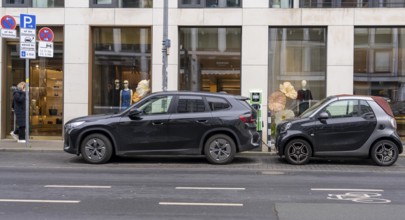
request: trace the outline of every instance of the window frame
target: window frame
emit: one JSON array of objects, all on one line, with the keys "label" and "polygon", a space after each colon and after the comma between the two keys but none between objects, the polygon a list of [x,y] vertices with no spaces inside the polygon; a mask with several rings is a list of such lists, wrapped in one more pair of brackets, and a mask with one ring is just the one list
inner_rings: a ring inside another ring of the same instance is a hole
[{"label": "window frame", "polygon": [[97,0],[89,0],[89,8],[117,8],[118,6],[118,0],[112,0],[112,3],[110,4],[101,4],[93,3]]},{"label": "window frame", "polygon": [[32,0],[25,0],[25,3],[17,3],[19,4],[13,3],[15,4],[10,3],[6,3],[6,0],[2,0],[2,7],[17,8],[32,7]]}]

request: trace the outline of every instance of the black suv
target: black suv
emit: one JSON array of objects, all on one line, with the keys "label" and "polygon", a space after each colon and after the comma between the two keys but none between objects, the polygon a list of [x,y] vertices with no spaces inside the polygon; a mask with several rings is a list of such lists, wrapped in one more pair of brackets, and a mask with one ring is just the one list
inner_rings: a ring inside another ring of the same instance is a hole
[{"label": "black suv", "polygon": [[176,92],[160,92],[151,94],[119,114],[107,115],[98,115],[82,117],[71,120],[64,125],[64,151],[77,155],[81,154],[85,161],[96,164],[108,162],[112,155],[127,156],[138,154],[162,154],[205,155],[209,162],[216,164],[225,164],[232,161],[236,153],[253,149],[259,146],[260,138],[259,134],[256,130],[256,111],[246,102],[247,98],[224,93]]}]

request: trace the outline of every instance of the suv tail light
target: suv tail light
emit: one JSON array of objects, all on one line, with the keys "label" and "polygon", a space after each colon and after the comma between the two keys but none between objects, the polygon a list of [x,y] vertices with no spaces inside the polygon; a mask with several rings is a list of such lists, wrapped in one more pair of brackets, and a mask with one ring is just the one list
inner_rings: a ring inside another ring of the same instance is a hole
[{"label": "suv tail light", "polygon": [[239,116],[240,120],[241,120],[246,123],[253,123],[257,120],[256,119],[253,115],[252,117],[252,114],[244,114],[246,115],[241,115]]}]

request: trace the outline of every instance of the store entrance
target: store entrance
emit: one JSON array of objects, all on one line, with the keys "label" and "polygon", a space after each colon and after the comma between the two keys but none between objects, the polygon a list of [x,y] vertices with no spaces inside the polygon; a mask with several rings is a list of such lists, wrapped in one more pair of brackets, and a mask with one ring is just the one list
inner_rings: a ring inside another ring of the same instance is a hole
[{"label": "store entrance", "polygon": [[[64,84],[63,63],[63,47],[62,43],[54,43],[54,58],[37,57],[36,59],[29,60],[30,84],[30,95],[29,99],[30,119],[30,139],[62,139],[63,119],[63,88]],[[13,91],[18,83],[25,80],[25,59],[19,58],[18,43],[14,42],[8,42],[6,49],[6,88],[9,88],[6,92],[6,131],[10,131],[15,128],[14,120],[14,115],[11,109]],[[6,132],[6,138],[11,138],[8,132]]]}]

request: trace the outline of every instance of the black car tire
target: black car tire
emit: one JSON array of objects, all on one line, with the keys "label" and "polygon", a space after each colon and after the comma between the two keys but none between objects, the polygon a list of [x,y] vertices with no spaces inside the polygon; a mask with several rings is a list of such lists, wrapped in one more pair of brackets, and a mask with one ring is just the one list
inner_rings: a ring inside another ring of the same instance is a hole
[{"label": "black car tire", "polygon": [[204,153],[208,161],[213,164],[225,164],[229,163],[233,160],[236,153],[236,146],[232,138],[226,135],[222,134],[216,134],[218,135],[214,135],[207,140],[204,147]]},{"label": "black car tire", "polygon": [[312,149],[309,143],[306,141],[302,139],[294,139],[290,141],[289,141],[284,150],[284,154],[286,159],[290,164],[297,165],[302,165],[308,163],[312,154]]},{"label": "black car tire", "polygon": [[81,144],[81,153],[84,160],[89,163],[96,164],[100,164],[108,162],[112,156],[113,152],[112,145],[110,141],[105,135],[99,134],[92,134],[86,137],[85,137]]},{"label": "black car tire", "polygon": [[398,157],[398,148],[395,143],[389,140],[380,140],[374,144],[371,150],[371,157],[372,159],[377,165],[382,166],[390,166],[395,163]]}]

